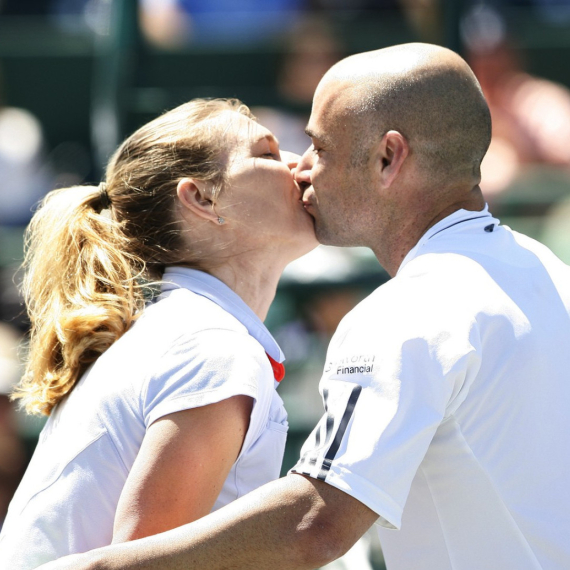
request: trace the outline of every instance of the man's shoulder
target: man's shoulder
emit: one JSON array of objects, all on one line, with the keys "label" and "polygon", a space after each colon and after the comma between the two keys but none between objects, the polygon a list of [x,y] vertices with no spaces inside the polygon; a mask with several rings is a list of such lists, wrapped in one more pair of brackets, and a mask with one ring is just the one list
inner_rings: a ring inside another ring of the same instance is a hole
[{"label": "man's shoulder", "polygon": [[351,310],[341,322],[338,328],[336,339],[357,337],[362,339],[369,337],[383,338],[386,342],[411,335],[436,334],[439,329],[454,329],[472,321],[472,315],[478,295],[474,294],[483,279],[480,267],[471,258],[456,253],[443,256],[434,254],[437,259],[430,259],[431,254],[419,256],[410,262],[403,271],[387,282],[381,285]]},{"label": "man's shoulder", "polygon": [[469,282],[472,278],[473,274],[480,270],[477,262],[465,254],[459,252],[424,253],[412,260],[393,278],[378,287],[357,306],[358,309],[367,310],[373,307],[398,305],[403,304],[407,305],[419,301],[446,295],[446,289],[451,288],[462,282]]}]

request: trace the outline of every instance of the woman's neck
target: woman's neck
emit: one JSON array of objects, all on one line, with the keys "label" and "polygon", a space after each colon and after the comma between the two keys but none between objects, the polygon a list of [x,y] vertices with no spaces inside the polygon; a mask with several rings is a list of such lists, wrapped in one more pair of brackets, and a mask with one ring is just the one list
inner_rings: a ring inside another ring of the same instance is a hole
[{"label": "woman's neck", "polygon": [[233,290],[254,312],[263,322],[266,317],[270,306],[274,299],[279,280],[287,262],[272,257],[268,255],[248,255],[244,254],[233,256],[223,263],[207,270],[210,274],[219,279]]}]

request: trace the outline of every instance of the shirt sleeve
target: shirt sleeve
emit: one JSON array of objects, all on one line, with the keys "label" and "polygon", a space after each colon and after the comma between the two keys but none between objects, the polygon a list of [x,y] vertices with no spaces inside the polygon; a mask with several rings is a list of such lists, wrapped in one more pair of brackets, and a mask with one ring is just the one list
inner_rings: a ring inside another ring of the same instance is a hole
[{"label": "shirt sleeve", "polygon": [[393,528],[400,528],[402,513],[412,482],[439,425],[444,421],[453,402],[459,398],[468,370],[477,368],[478,357],[466,327],[456,327],[455,334],[445,328],[454,323],[435,324],[428,318],[424,327],[420,318],[406,320],[390,314],[392,307],[379,308],[388,321],[379,321],[366,304],[345,319],[331,342],[320,387],[325,413],[301,449],[301,458],[291,471],[319,479],[353,496],[378,514],[378,524]]},{"label": "shirt sleeve", "polygon": [[161,357],[158,371],[150,375],[143,403],[143,418],[147,427],[159,418],[172,413],[196,407],[212,404],[237,395],[247,395],[257,400],[261,381],[272,382],[271,367],[261,345],[249,335],[241,332],[222,329],[202,330],[190,336],[182,336],[173,343]]}]

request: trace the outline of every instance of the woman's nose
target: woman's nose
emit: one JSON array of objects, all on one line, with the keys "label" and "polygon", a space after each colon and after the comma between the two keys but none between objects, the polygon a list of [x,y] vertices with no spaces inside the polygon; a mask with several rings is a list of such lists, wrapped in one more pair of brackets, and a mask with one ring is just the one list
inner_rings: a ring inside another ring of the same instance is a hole
[{"label": "woman's nose", "polygon": [[293,171],[297,166],[301,157],[301,156],[293,152],[281,150],[280,153],[282,161]]}]

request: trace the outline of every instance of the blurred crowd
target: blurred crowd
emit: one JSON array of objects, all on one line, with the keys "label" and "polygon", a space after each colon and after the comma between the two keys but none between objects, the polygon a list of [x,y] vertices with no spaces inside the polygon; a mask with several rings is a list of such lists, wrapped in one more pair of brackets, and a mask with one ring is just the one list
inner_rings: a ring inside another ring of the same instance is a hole
[{"label": "blurred crowd", "polygon": [[[460,20],[461,49],[477,76],[489,104],[493,121],[493,139],[483,166],[482,187],[494,214],[508,224],[546,242],[565,261],[570,263],[570,75],[568,85],[529,71],[527,52],[520,47],[523,42],[512,33],[509,16],[527,9],[541,29],[570,27],[570,0],[497,0],[493,2],[468,2]],[[144,41],[155,49],[175,53],[186,50],[227,50],[234,46],[278,46],[282,54],[276,75],[275,104],[253,107],[258,120],[277,134],[282,147],[302,154],[309,141],[303,133],[315,87],[327,68],[355,49],[342,32],[343,23],[384,17],[403,22],[411,37],[419,41],[441,42],[445,20],[444,1],[432,0],[138,0],[139,28]],[[31,423],[14,409],[8,396],[20,373],[27,324],[17,289],[17,268],[21,259],[23,230],[39,200],[51,187],[97,181],[101,175],[88,142],[47,136],[41,118],[9,96],[10,86],[1,73],[3,43],[0,38],[0,526],[9,501],[30,456],[41,422]],[[321,414],[317,386],[326,346],[341,318],[368,292],[387,278],[371,256],[358,251],[340,254],[321,247],[291,268],[268,322],[288,357],[288,379],[283,385],[283,396],[291,415],[293,446]],[[0,26],[11,18],[31,17],[51,22],[57,34],[106,34],[111,0],[0,0]],[[379,36],[377,47],[385,47],[385,40]]]}]

